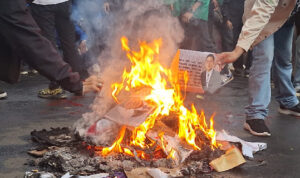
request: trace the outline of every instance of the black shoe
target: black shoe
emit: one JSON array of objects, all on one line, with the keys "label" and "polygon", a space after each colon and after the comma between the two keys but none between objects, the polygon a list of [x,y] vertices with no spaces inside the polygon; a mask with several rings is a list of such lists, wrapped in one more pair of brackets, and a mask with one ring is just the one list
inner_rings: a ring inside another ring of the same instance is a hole
[{"label": "black shoe", "polygon": [[7,97],[7,93],[3,91],[0,89],[0,99],[3,99]]},{"label": "black shoe", "polygon": [[249,131],[252,135],[259,136],[271,136],[271,135],[270,131],[266,125],[264,120],[262,119],[253,119],[249,120],[245,120],[247,121],[244,123],[244,128]]},{"label": "black shoe", "polygon": [[300,116],[300,103],[295,106],[291,108],[287,108],[281,105],[280,106],[278,109],[278,112],[282,114],[297,116]]}]

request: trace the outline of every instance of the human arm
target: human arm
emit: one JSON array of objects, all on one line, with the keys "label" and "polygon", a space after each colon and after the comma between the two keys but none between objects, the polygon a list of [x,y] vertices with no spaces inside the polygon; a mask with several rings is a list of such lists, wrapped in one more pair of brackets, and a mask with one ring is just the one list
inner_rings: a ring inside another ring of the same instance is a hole
[{"label": "human arm", "polygon": [[189,23],[190,19],[192,18],[194,14],[193,13],[201,6],[201,2],[200,1],[196,1],[190,9],[191,10],[185,13],[184,14],[182,18],[183,21],[187,23]]},{"label": "human arm", "polygon": [[277,6],[278,6],[279,0],[256,0],[252,8],[249,16],[246,20],[244,24],[241,32],[235,49],[231,52],[227,52],[219,54],[218,53],[219,63],[221,64],[233,62],[237,60],[243,53],[243,52],[248,51],[255,40],[259,35],[263,29],[268,23]]}]

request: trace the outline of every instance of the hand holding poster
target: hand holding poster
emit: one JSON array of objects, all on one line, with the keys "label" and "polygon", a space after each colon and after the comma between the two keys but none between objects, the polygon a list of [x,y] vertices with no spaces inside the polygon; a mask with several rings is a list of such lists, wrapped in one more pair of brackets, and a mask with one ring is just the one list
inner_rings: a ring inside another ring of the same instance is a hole
[{"label": "hand holding poster", "polygon": [[[226,74],[222,74],[220,66],[216,64],[217,58],[215,54],[208,52],[204,52],[188,50],[180,49],[177,53],[173,61],[172,68],[174,74],[178,76],[181,87],[184,88],[185,83],[184,82],[184,73],[187,72],[188,74],[188,81],[186,91],[190,92],[201,93],[214,93],[223,86],[233,79],[230,72]],[[229,75],[232,78],[228,78]]]}]

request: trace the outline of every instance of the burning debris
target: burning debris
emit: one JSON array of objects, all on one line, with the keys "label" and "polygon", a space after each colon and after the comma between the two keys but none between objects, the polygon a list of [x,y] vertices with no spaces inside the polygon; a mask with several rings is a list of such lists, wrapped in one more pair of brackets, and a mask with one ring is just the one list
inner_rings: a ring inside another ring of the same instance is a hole
[{"label": "burning debris", "polygon": [[[95,100],[92,113],[84,114],[82,119],[75,124],[75,133],[68,129],[37,132],[32,133],[33,139],[43,145],[47,150],[42,157],[36,160],[35,164],[60,176],[67,171],[73,175],[88,175],[102,172],[106,173],[125,172],[129,174],[140,168],[158,168],[167,172],[177,172],[176,176],[187,176],[212,173],[211,162],[225,153],[225,150],[221,150],[221,145],[216,139],[216,132],[214,128],[214,115],[207,121],[203,110],[199,114],[193,104],[188,108],[184,104],[186,86],[179,85],[177,76],[167,67],[177,49],[177,45],[182,39],[183,32],[177,20],[168,13],[161,9],[161,5],[157,5],[157,1],[145,1],[141,4],[137,1],[131,1],[124,4],[125,19],[119,23],[113,22],[116,26],[111,35],[111,41],[108,50],[104,51],[100,58],[112,59],[109,63],[114,68],[109,67],[102,70],[102,75],[104,84],[101,93]],[[188,73],[184,74],[185,84],[188,80]],[[241,154],[236,148],[233,153]],[[235,166],[242,164],[243,160],[238,162]],[[128,59],[126,63],[124,56]]]},{"label": "burning debris", "polygon": [[[187,149],[190,150],[201,150],[204,146],[209,146],[212,151],[220,146],[216,142],[216,133],[213,127],[213,117],[211,117],[209,127],[207,123],[203,112],[199,115],[193,105],[190,110],[184,106],[184,98],[182,95],[181,87],[178,82],[177,77],[173,75],[171,70],[163,67],[159,61],[159,54],[162,43],[162,39],[154,40],[152,43],[140,42],[139,51],[135,51],[130,48],[126,37],[122,37],[121,40],[122,47],[131,63],[130,69],[124,69],[121,82],[112,84],[112,96],[118,105],[108,112],[104,117],[115,122],[123,127],[119,130],[119,135],[110,147],[102,147],[97,153],[102,156],[119,153],[145,160],[151,155],[153,155],[157,149],[165,153],[167,157],[173,159],[178,164],[184,161],[180,152],[184,149],[179,150],[175,144],[168,144],[168,142],[176,142],[171,140],[176,134],[177,142]],[[162,123],[164,119],[171,114],[175,116],[173,120],[176,130],[169,129],[171,133],[168,140],[165,136],[165,131],[157,126],[156,132],[152,131],[156,123]],[[91,131],[99,124],[96,123],[87,130],[90,136]],[[152,150],[154,152],[148,154],[144,151]],[[186,76],[186,82],[189,77]],[[128,134],[125,134],[127,130]]]},{"label": "burning debris", "polygon": [[213,114],[208,125],[203,110],[199,115],[193,104],[190,109],[184,106],[184,92],[170,69],[164,68],[159,62],[158,54],[162,41],[158,40],[148,43],[141,41],[139,51],[134,51],[129,47],[127,38],[121,37],[122,47],[131,63],[129,69],[125,68],[120,82],[111,84],[112,91],[111,95],[116,105],[94,123],[88,125],[84,131],[75,136],[73,132],[65,128],[61,129],[53,129],[49,131],[31,132],[34,140],[46,146],[56,146],[44,154],[42,158],[36,160],[36,164],[59,175],[68,172],[79,175],[89,175],[95,173],[111,173],[123,171],[132,171],[137,168],[143,167],[165,169],[169,172],[180,169],[178,176],[206,174],[212,171],[211,166],[218,171],[225,171],[244,163],[245,161],[240,151],[236,148],[231,148],[226,151],[221,149],[222,145],[216,140],[217,136],[214,126]]},{"label": "burning debris", "polygon": [[[153,159],[143,160],[133,156],[124,154],[111,154],[107,156],[103,156],[99,155],[99,150],[102,155],[103,148],[89,144],[75,136],[68,137],[74,133],[70,130],[66,131],[64,127],[63,129],[65,133],[59,135],[59,140],[64,137],[65,137],[61,147],[55,146],[51,146],[45,141],[50,137],[54,139],[53,134],[56,135],[53,130],[57,131],[61,133],[61,129],[58,128],[48,131],[48,138],[43,136],[44,140],[38,139],[38,149],[46,143],[47,147],[47,151],[43,154],[41,158],[36,159],[32,164],[45,171],[53,173],[57,176],[61,176],[67,172],[71,173],[73,175],[90,175],[100,173],[109,173],[111,176],[117,172],[122,172],[126,171],[128,174],[136,169],[148,167],[149,168],[160,168],[167,172],[177,171],[177,174],[184,175],[207,174],[213,172],[209,165],[209,162],[223,154],[224,152],[220,150],[211,151],[210,148],[197,152],[192,153],[185,161],[184,164],[176,165],[174,161],[170,159],[162,152],[157,152],[153,154]],[[45,135],[45,130],[37,132],[33,131],[37,135],[41,134]],[[71,144],[68,147],[67,144]]]},{"label": "burning debris", "polygon": [[[162,40],[157,40],[152,43],[140,42],[140,51],[134,51],[129,48],[127,39],[124,36],[121,40],[122,46],[132,64],[130,70],[124,69],[121,83],[114,83],[112,86],[112,95],[117,105],[109,111],[104,117],[89,127],[84,135],[87,142],[89,136],[96,137],[108,132],[102,132],[97,129],[105,129],[102,124],[107,123],[110,127],[114,127],[118,131],[118,135],[113,139],[115,140],[110,146],[102,145],[92,145],[89,143],[80,144],[74,147],[64,147],[52,150],[48,152],[38,161],[38,165],[45,167],[49,167],[59,172],[70,172],[73,174],[89,174],[95,172],[108,172],[124,170],[129,171],[138,167],[162,167],[172,169],[180,167],[184,170],[183,174],[191,175],[210,171],[203,171],[203,166],[205,169],[209,168],[208,162],[225,153],[217,148],[221,145],[216,142],[216,133],[213,127],[213,115],[208,126],[203,110],[199,116],[194,106],[190,110],[184,106],[184,99],[179,85],[169,69],[165,69],[159,62],[157,57]],[[37,141],[46,145],[51,144],[57,146],[57,142],[62,145],[78,142],[80,139],[74,140],[75,137],[70,135],[64,130],[52,130],[54,135],[41,139],[34,131],[32,134],[33,138]],[[40,135],[48,135],[41,131]]]}]

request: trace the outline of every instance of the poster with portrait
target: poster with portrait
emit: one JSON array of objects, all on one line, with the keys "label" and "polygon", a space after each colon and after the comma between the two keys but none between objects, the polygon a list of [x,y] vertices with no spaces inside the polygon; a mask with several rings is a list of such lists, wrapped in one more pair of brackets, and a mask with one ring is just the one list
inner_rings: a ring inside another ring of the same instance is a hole
[{"label": "poster with portrait", "polygon": [[[177,51],[177,52],[172,64],[172,69],[175,75],[179,76],[178,77],[181,88],[186,88],[186,91],[190,92],[199,93],[208,93],[212,94],[219,90],[223,86],[233,79],[232,75],[231,75],[230,71],[222,72],[221,67],[216,63],[217,59],[216,55],[213,53],[196,51],[181,49]],[[185,86],[185,76],[187,74],[189,80]]]}]

